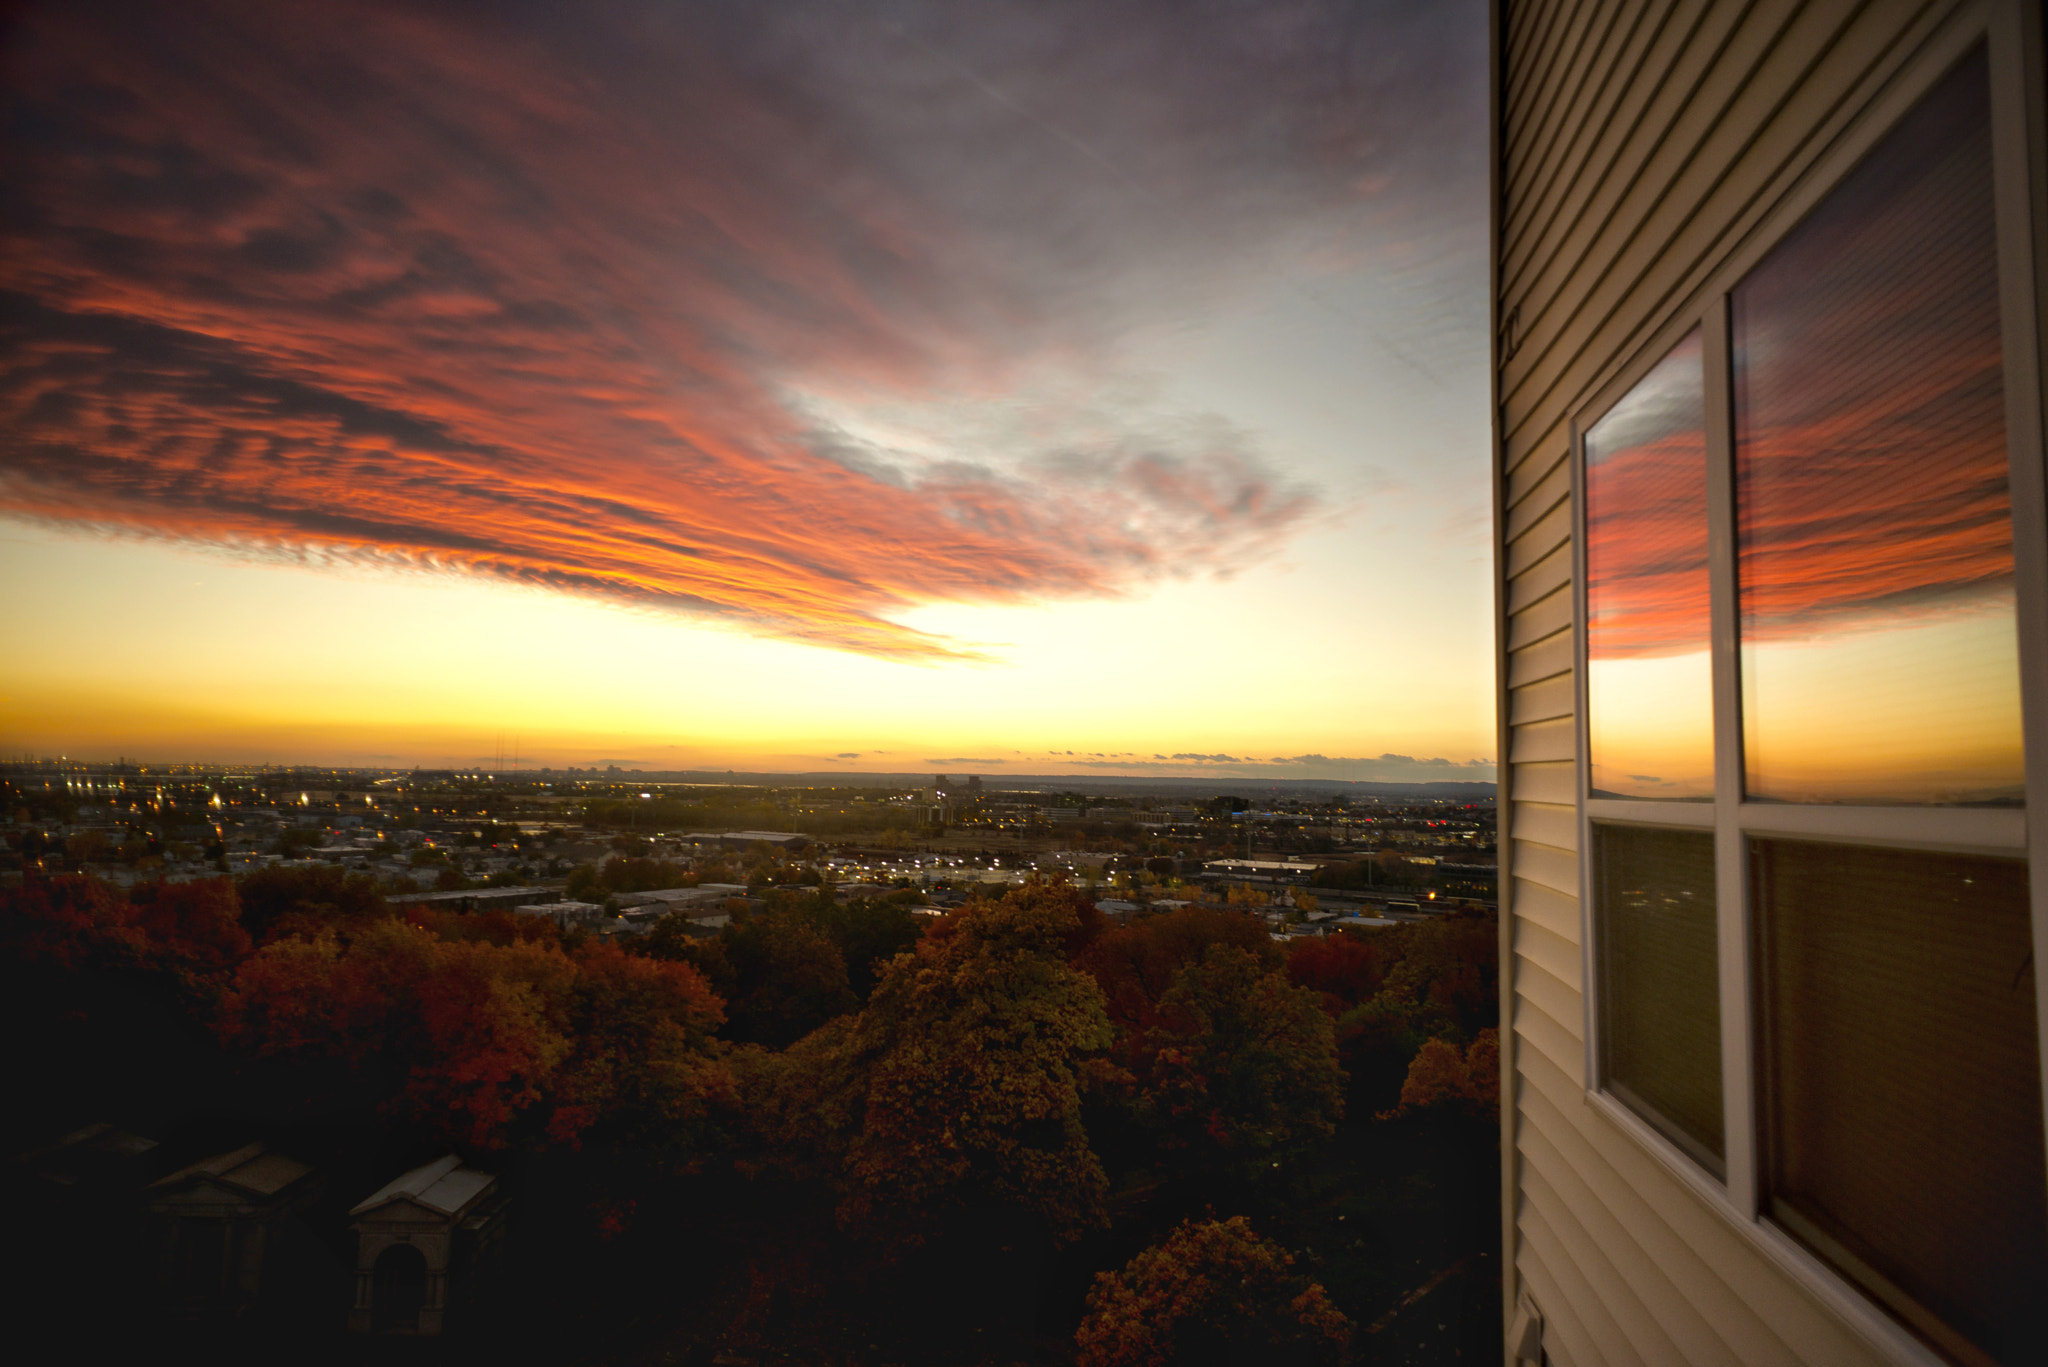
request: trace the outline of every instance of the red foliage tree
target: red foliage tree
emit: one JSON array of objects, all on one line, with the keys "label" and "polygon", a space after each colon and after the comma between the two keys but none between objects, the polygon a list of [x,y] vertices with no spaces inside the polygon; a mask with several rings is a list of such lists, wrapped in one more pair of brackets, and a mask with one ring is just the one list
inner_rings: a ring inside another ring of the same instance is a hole
[{"label": "red foliage tree", "polygon": [[1144,1033],[1136,1066],[1139,1114],[1164,1127],[1166,1143],[1260,1166],[1310,1141],[1331,1135],[1343,1110],[1343,1077],[1338,1064],[1333,1023],[1309,990],[1294,985],[1249,952],[1229,945],[1211,944],[1201,962],[1183,966],[1159,1000],[1155,1024]]}]

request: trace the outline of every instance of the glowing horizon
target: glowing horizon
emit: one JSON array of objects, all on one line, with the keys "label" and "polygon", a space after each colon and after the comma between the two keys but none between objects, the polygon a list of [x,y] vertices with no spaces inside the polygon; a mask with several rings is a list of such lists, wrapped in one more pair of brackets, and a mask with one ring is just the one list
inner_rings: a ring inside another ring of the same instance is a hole
[{"label": "glowing horizon", "polygon": [[0,567],[22,592],[0,614],[11,639],[41,643],[0,666],[0,751],[470,757],[513,734],[534,757],[650,756],[665,767],[825,768],[852,754],[1141,763],[1165,771],[1491,777],[1494,742],[1487,528],[1484,65],[1477,11],[1374,12],[1369,43],[1343,5],[1185,21],[1170,5],[899,5],[885,17],[828,3],[700,8],[606,0],[572,22],[544,5],[441,10],[357,0],[304,9],[215,0],[176,13],[128,0],[26,6],[5,57],[13,193],[0,285],[10,346],[0,361]]}]

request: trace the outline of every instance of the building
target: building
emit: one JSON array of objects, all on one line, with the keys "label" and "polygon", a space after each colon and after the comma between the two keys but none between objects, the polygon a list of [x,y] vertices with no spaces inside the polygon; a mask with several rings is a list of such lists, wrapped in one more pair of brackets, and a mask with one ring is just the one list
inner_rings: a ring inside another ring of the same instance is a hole
[{"label": "building", "polygon": [[453,1153],[399,1176],[350,1210],[357,1239],[356,1290],[347,1325],[357,1332],[436,1335],[443,1330],[453,1288],[486,1268],[506,1232],[507,1203],[495,1176],[466,1166]]},{"label": "building", "polygon": [[1305,882],[1318,870],[1318,864],[1289,860],[1264,860],[1228,858],[1204,862],[1204,873],[1233,878],[1295,882]]},{"label": "building", "polygon": [[294,1264],[302,1262],[309,1240],[300,1217],[319,1195],[317,1177],[308,1166],[257,1142],[198,1161],[153,1183],[146,1192],[158,1292],[172,1314],[186,1318],[234,1317],[245,1313],[267,1299],[274,1287],[293,1278]]},{"label": "building", "polygon": [[575,926],[591,926],[605,919],[607,914],[602,904],[567,900],[524,905],[518,908],[519,915],[544,917],[554,922],[558,929],[565,931]]},{"label": "building", "polygon": [[557,898],[558,890],[541,887],[504,887],[415,893],[391,896],[386,900],[393,906],[420,905],[439,911],[474,912],[495,909],[507,910],[522,909]]},{"label": "building", "polygon": [[1493,26],[1496,555],[1499,641],[1504,1287],[1509,1363],[1972,1364],[2048,1362],[2048,1169],[2043,1140],[2041,963],[2048,948],[2047,822],[2048,708],[2048,509],[2043,490],[2043,279],[2048,250],[2043,14],[2038,0],[1601,4],[1590,0],[1496,0]]},{"label": "building", "polygon": [[785,851],[800,851],[811,843],[810,837],[794,832],[758,831],[736,831],[722,833],[718,838],[723,847],[735,849],[749,849],[758,844]]}]

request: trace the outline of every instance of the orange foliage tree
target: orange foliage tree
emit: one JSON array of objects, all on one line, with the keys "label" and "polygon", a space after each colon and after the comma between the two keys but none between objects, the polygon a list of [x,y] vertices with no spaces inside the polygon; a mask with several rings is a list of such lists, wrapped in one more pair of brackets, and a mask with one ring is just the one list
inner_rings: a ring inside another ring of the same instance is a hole
[{"label": "orange foliage tree", "polygon": [[1087,1312],[1076,1334],[1076,1367],[1201,1367],[1248,1362],[1283,1364],[1334,1364],[1346,1359],[1352,1326],[1319,1285],[1292,1272],[1293,1256],[1256,1235],[1241,1215],[1227,1220],[1186,1221],[1162,1244],[1146,1249],[1120,1271],[1099,1273],[1087,1300]]},{"label": "orange foliage tree", "polygon": [[768,1145],[812,1151],[839,1180],[843,1223],[890,1239],[919,1237],[923,1218],[945,1207],[993,1200],[1039,1216],[1056,1240],[1101,1223],[1108,1181],[1081,1125],[1081,1098],[1090,1059],[1109,1045],[1110,1031],[1097,985],[1066,962],[1067,941],[1080,928],[1083,898],[1071,889],[1035,884],[955,913],[886,969],[864,1011],[831,1022],[779,1056],[756,1051],[740,1064],[763,1090]]},{"label": "orange foliage tree", "polygon": [[1313,993],[1292,983],[1253,954],[1228,944],[1211,944],[1200,962],[1182,967],[1158,1002],[1155,1024],[1146,1031],[1137,1070],[1139,1114],[1164,1127],[1169,1145],[1207,1151],[1258,1166],[1332,1133],[1343,1109],[1343,1079],[1338,1062],[1333,1024]]},{"label": "orange foliage tree", "polygon": [[1499,1110],[1499,1058],[1497,1029],[1483,1029],[1462,1053],[1455,1043],[1442,1038],[1431,1038],[1419,1050],[1410,1065],[1398,1108],[1379,1114],[1385,1119],[1422,1112],[1455,1113],[1479,1120],[1494,1116]]}]

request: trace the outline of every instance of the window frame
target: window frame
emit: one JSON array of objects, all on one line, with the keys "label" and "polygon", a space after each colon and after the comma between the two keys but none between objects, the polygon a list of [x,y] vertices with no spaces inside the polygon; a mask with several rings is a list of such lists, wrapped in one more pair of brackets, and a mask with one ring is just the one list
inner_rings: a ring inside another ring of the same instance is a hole
[{"label": "window frame", "polygon": [[[1866,77],[1832,112],[1705,259],[1686,292],[1674,296],[1569,412],[1574,624],[1574,703],[1585,1104],[1622,1132],[1889,1362],[1933,1367],[1948,1362],[1826,1262],[1764,1216],[1760,1173],[1759,1074],[1749,857],[1751,838],[1775,837],[2025,859],[2028,867],[2035,964],[2048,964],[2048,463],[2044,463],[2044,320],[2048,320],[2048,116],[2040,10],[2022,0],[1972,0],[1924,20],[1900,45],[1900,57]],[[1735,478],[1730,302],[1741,281],[1975,45],[1987,56],[1994,206],[2027,802],[2024,808],[1820,805],[1744,801],[1736,585]],[[1704,376],[1715,784],[1711,802],[1591,796],[1585,434],[1695,327],[1701,330]],[[1719,1179],[1608,1090],[1602,1067],[1593,858],[1595,823],[1713,832],[1726,1179]],[[2036,1021],[2044,1112],[2048,1112],[2048,979],[2037,972]]]}]

